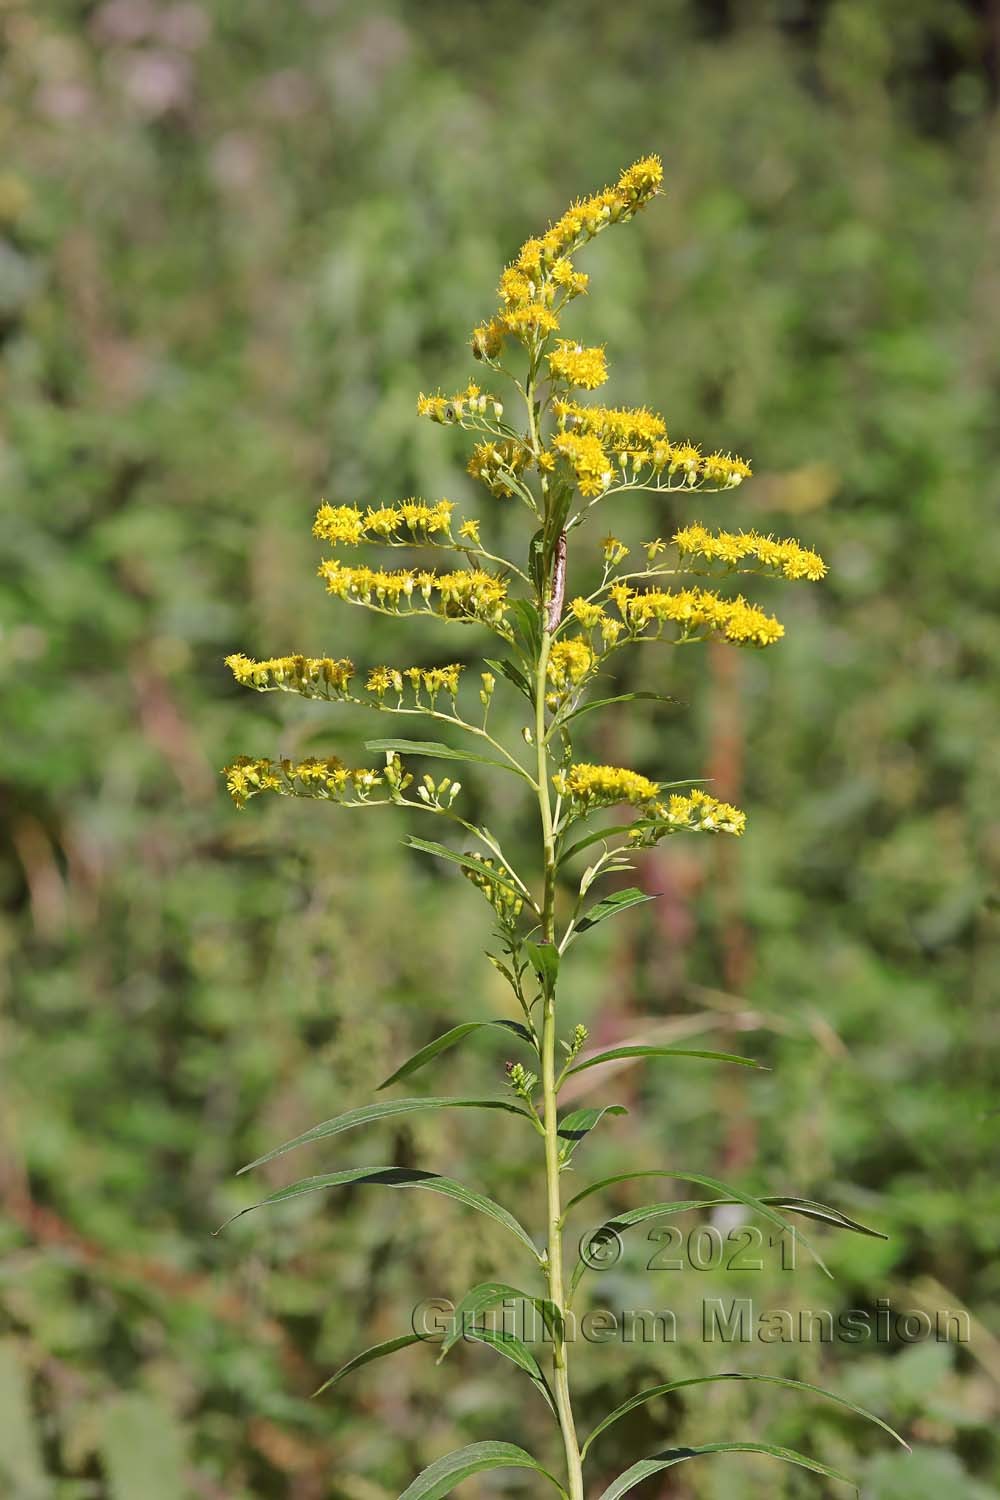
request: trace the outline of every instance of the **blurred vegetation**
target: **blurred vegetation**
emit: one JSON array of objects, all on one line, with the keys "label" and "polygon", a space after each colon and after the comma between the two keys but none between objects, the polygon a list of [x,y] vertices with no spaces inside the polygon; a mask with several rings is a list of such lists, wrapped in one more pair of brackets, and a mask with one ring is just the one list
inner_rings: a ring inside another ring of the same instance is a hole
[{"label": "blurred vegetation", "polygon": [[[642,1270],[658,1245],[639,1241],[591,1290],[605,1305],[676,1308],[678,1345],[594,1348],[576,1359],[583,1418],[671,1375],[735,1367],[798,1374],[877,1408],[915,1443],[912,1459],[842,1413],[763,1388],[703,1388],[637,1412],[596,1449],[610,1474],[660,1445],[738,1435],[795,1443],[858,1474],[871,1500],[988,1500],[1000,1480],[1000,1190],[996,1178],[998,800],[995,707],[1000,638],[988,500],[1000,471],[1000,132],[995,112],[1000,20],[991,0],[628,0],[537,5],[244,0],[0,2],[0,263],[3,733],[0,1476],[14,1500],[388,1500],[445,1447],[489,1436],[545,1445],[543,1414],[486,1348],[406,1352],[314,1403],[308,1393],[346,1356],[406,1328],[418,1298],[457,1295],[494,1262],[486,1231],[457,1209],[374,1192],[323,1196],[210,1233],[259,1186],[231,1174],[257,1151],[367,1097],[395,1063],[458,1017],[495,1014],[503,994],[479,956],[488,916],[462,882],[399,848],[400,822],[286,805],[233,815],[216,770],[232,755],[315,745],[357,753],[365,725],[239,693],[221,664],[226,652],[329,651],[369,664],[401,656],[401,630],[325,600],[309,530],[315,502],[424,494],[477,503],[450,435],[414,420],[415,392],[468,378],[467,329],[490,309],[497,270],[527,233],[646,149],[664,154],[670,196],[587,254],[595,290],[577,326],[610,347],[616,399],[657,401],[672,429],[751,454],[758,478],[696,517],[797,532],[832,562],[825,585],[774,599],[789,635],[767,658],[722,652],[672,661],[667,689],[691,706],[606,722],[592,745],[656,775],[706,775],[751,813],[736,853],[672,843],[641,870],[660,900],[603,929],[570,970],[595,1039],[698,1033],[734,1041],[774,1069],[738,1086],[704,1069],[624,1071],[588,1093],[633,1109],[584,1148],[595,1170],[631,1158],[735,1176],[749,1187],[830,1199],[892,1237],[824,1246],[837,1275]],[[748,1296],[767,1307],[968,1308],[969,1343],[703,1346],[696,1311],[703,1295]],[[482,1185],[537,1222],[521,1150],[484,1121],[366,1133],[336,1162],[420,1161]],[[811,1478],[728,1458],[671,1470],[658,1494],[702,1500],[822,1494]],[[426,1087],[444,1093],[499,1085],[503,1051],[486,1042],[441,1060]],[[629,540],[664,532],[675,518],[638,506],[614,524]],[[628,685],[664,688],[662,660],[630,664]],[[440,655],[431,625],[404,651]]]}]

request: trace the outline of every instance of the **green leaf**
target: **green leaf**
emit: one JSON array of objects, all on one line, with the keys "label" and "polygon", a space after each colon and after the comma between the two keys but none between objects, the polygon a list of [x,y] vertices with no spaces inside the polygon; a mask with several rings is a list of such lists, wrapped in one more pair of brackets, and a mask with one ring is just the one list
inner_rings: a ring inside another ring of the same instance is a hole
[{"label": "green leaf", "polygon": [[546,1379],[535,1357],[525,1343],[514,1335],[485,1328],[469,1329],[469,1337],[494,1349],[529,1375],[551,1410],[556,1413],[555,1404]]},{"label": "green leaf", "polygon": [[629,907],[656,899],[656,895],[646,893],[636,888],[628,888],[610,894],[594,905],[576,925],[576,933],[589,930],[604,920]]},{"label": "green leaf", "polygon": [[760,1064],[744,1056],[709,1050],[665,1047],[646,1045],[632,1045],[611,1049],[584,1059],[567,1070],[567,1077],[607,1062],[627,1058],[656,1057],[681,1057],[698,1058],[741,1065],[753,1068],[762,1068]]},{"label": "green leaf", "polygon": [[760,1201],[773,1207],[797,1213],[813,1220],[867,1236],[884,1240],[890,1239],[887,1234],[864,1225],[848,1217],[840,1211],[810,1200],[781,1195],[762,1197]]},{"label": "green leaf", "polygon": [[527,678],[516,665],[507,658],[497,659],[486,658],[485,663],[487,667],[491,668],[508,679],[529,701],[533,700],[532,688]]},{"label": "green leaf", "polygon": [[460,1482],[476,1473],[495,1468],[527,1468],[540,1473],[565,1495],[556,1479],[522,1448],[506,1442],[487,1441],[473,1444],[438,1459],[422,1472],[404,1491],[398,1500],[443,1500]]},{"label": "green leaf", "polygon": [[402,1187],[422,1187],[452,1198],[486,1215],[507,1229],[538,1259],[538,1253],[528,1233],[508,1211],[484,1195],[475,1192],[452,1178],[424,1170],[390,1166],[381,1168],[362,1167],[309,1177],[280,1189],[259,1202],[233,1214],[216,1233],[241,1216],[258,1208],[274,1205],[305,1194],[351,1183]]},{"label": "green leaf", "polygon": [[[585,1188],[566,1204],[566,1212],[592,1194],[620,1182],[660,1176],[697,1184],[719,1192],[721,1201],[727,1198],[743,1204],[784,1230],[789,1231],[793,1228],[775,1209],[753,1195],[704,1174],[655,1169],[620,1174],[604,1179]],[[596,1232],[597,1237],[604,1231],[613,1232],[650,1218],[678,1211],[673,1202],[648,1206],[627,1212],[609,1221]],[[796,1231],[798,1238],[824,1272],[833,1279],[832,1274],[812,1244],[801,1231]]]},{"label": "green leaf", "polygon": [[524,947],[543,989],[544,993],[551,995],[555,988],[559,967],[559,953],[555,945],[549,942],[539,942],[525,941]]},{"label": "green leaf", "polygon": [[679,1447],[640,1461],[625,1471],[602,1493],[598,1500],[617,1500],[642,1481],[676,1464],[698,1456],[717,1453],[736,1452],[755,1453],[768,1455],[854,1487],[858,1494],[857,1487],[848,1475],[798,1452],[775,1445],[749,1442],[722,1442],[689,1447]]},{"label": "green leaf", "polygon": [[537,657],[540,644],[540,630],[538,610],[525,599],[515,599],[510,602],[510,608],[519,628],[521,635],[529,649],[528,655],[533,659]]},{"label": "green leaf", "polygon": [[331,1375],[312,1395],[317,1397],[329,1389],[354,1370],[416,1343],[424,1343],[428,1341],[420,1335],[412,1333],[374,1345],[351,1359]]},{"label": "green leaf", "polygon": [[679,700],[667,695],[663,695],[650,691],[635,691],[608,697],[584,703],[565,716],[560,722],[565,724],[589,712],[616,704],[636,700],[658,701],[678,704]]},{"label": "green leaf", "polygon": [[506,1019],[483,1020],[463,1023],[442,1034],[412,1056],[378,1087],[378,1092],[413,1074],[438,1055],[450,1049],[466,1036],[483,1027],[497,1027],[505,1029],[516,1035],[522,1040],[533,1046],[531,1035],[525,1026],[518,1022]]},{"label": "green leaf", "polygon": [[415,1098],[390,1100],[359,1107],[323,1122],[240,1168],[238,1175],[271,1161],[298,1147],[331,1137],[365,1124],[393,1116],[428,1111],[459,1108],[498,1109],[528,1117],[527,1112],[511,1100],[497,1099],[419,1097]]},{"label": "green leaf", "polygon": [[546,1299],[533,1296],[509,1284],[490,1281],[478,1284],[465,1293],[455,1310],[452,1327],[442,1343],[437,1363],[441,1363],[458,1341],[474,1330],[474,1321],[477,1315],[509,1300],[521,1300],[535,1307],[541,1315],[548,1329],[562,1331],[562,1317],[556,1305]]},{"label": "green leaf", "polygon": [[418,755],[433,758],[488,765],[509,771],[514,769],[509,762],[465,751],[461,751],[440,742],[385,738],[365,742],[365,749],[371,752],[396,752],[401,754]]},{"label": "green leaf", "polygon": [[596,1126],[605,1115],[620,1116],[627,1114],[629,1110],[619,1105],[605,1105],[607,1106],[582,1108],[567,1114],[558,1125],[558,1134],[566,1143],[562,1148],[560,1155],[563,1164],[568,1162],[580,1141]]},{"label": "green leaf", "polygon": [[874,1423],[909,1451],[909,1445],[893,1428],[869,1410],[818,1386],[795,1379],[763,1374],[748,1374],[728,1372],[714,1375],[691,1377],[675,1380],[643,1390],[619,1406],[602,1420],[587,1438],[581,1450],[581,1457],[585,1456],[595,1439],[621,1418],[648,1401],[686,1387],[730,1381],[745,1381],[771,1383],[785,1388],[821,1396]]},{"label": "green leaf", "polygon": [[457,853],[436,842],[422,839],[410,834],[404,836],[402,842],[408,847],[437,856],[471,870],[521,897],[525,894],[509,879],[501,875],[494,869],[470,855]]},{"label": "green leaf", "polygon": [[589,834],[577,841],[568,849],[560,855],[557,862],[559,866],[590,846],[621,834],[627,834],[637,827],[644,826],[640,820],[631,823],[615,825],[606,828]]}]

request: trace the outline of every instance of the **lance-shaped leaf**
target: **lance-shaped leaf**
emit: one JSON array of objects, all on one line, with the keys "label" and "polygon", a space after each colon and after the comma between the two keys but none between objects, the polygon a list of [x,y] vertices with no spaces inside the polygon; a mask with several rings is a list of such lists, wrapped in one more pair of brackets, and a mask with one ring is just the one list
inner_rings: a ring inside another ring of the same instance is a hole
[{"label": "lance-shaped leaf", "polygon": [[627,1114],[628,1110],[622,1105],[607,1105],[602,1107],[591,1107],[578,1109],[567,1114],[558,1124],[558,1134],[565,1143],[560,1154],[563,1164],[568,1162],[580,1141],[596,1126],[605,1115],[620,1116]]},{"label": "lance-shaped leaf", "polygon": [[909,1451],[909,1446],[895,1430],[873,1412],[821,1387],[795,1379],[763,1374],[726,1372],[715,1375],[688,1377],[667,1382],[641,1391],[608,1414],[588,1436],[581,1450],[581,1457],[585,1456],[593,1442],[612,1425],[630,1412],[656,1398],[687,1387],[731,1381],[758,1382],[771,1384],[821,1397],[835,1403],[875,1424]]},{"label": "lance-shaped leaf", "polygon": [[524,947],[533,968],[545,993],[550,994],[554,991],[559,971],[559,951],[553,943],[525,941]]},{"label": "lance-shaped leaf", "polygon": [[354,1371],[370,1363],[414,1344],[429,1342],[420,1335],[412,1333],[376,1344],[355,1356],[332,1374],[312,1395],[317,1397]]},{"label": "lance-shaped leaf", "polygon": [[629,1045],[608,1050],[583,1059],[569,1068],[565,1076],[571,1076],[601,1064],[622,1059],[650,1057],[677,1057],[698,1058],[741,1065],[753,1068],[761,1068],[760,1063],[740,1055],[701,1049],[688,1049],[647,1045]]},{"label": "lance-shaped leaf", "polygon": [[[793,1226],[772,1206],[753,1195],[707,1175],[684,1171],[654,1169],[620,1174],[604,1179],[585,1188],[566,1204],[566,1212],[592,1194],[620,1182],[643,1179],[649,1177],[664,1177],[694,1183],[718,1192],[721,1199],[730,1199],[745,1205],[786,1232],[792,1232]],[[595,1238],[614,1233],[650,1218],[677,1211],[673,1203],[651,1205],[627,1212],[608,1221],[597,1230]],[[824,1272],[832,1279],[832,1275],[819,1253],[801,1231],[795,1231],[798,1238]]]},{"label": "lance-shaped leaf", "polygon": [[762,1454],[773,1457],[851,1486],[859,1493],[853,1480],[842,1472],[798,1452],[775,1445],[750,1442],[723,1442],[667,1450],[650,1458],[639,1461],[621,1474],[600,1496],[598,1500],[617,1500],[644,1480],[678,1463],[703,1455],[734,1452]]},{"label": "lance-shaped leaf", "polygon": [[389,738],[366,741],[365,748],[372,752],[394,752],[406,755],[419,755],[424,757],[488,765],[526,776],[525,772],[506,761],[468,751],[459,750],[440,742]]},{"label": "lance-shaped leaf", "polygon": [[466,1022],[452,1028],[438,1037],[414,1054],[378,1087],[378,1092],[416,1072],[435,1057],[453,1047],[465,1037],[483,1027],[494,1027],[503,1028],[533,1046],[531,1035],[524,1025],[516,1021],[501,1018],[491,1020]]},{"label": "lance-shaped leaf", "polygon": [[667,695],[663,695],[650,691],[634,691],[627,693],[590,701],[583,704],[564,716],[560,721],[564,724],[585,714],[615,704],[636,700],[658,701],[678,704],[678,700]]},{"label": "lance-shaped leaf", "polygon": [[576,925],[575,929],[576,933],[587,931],[612,916],[632,906],[656,899],[656,895],[643,892],[637,888],[628,888],[610,894],[594,905]]},{"label": "lance-shaped leaf", "polygon": [[431,854],[474,871],[478,876],[487,879],[522,898],[525,893],[510,879],[501,875],[482,860],[478,860],[472,856],[456,852],[434,841],[425,840],[412,835],[405,835],[402,841],[408,847]]},{"label": "lance-shaped leaf", "polygon": [[472,1287],[464,1295],[455,1309],[452,1326],[442,1343],[437,1363],[441,1363],[453,1347],[464,1337],[476,1332],[475,1319],[485,1311],[511,1301],[522,1301],[538,1310],[549,1333],[557,1331],[561,1338],[563,1331],[563,1321],[557,1305],[547,1299],[536,1297],[506,1283],[488,1281]]},{"label": "lance-shaped leaf", "polygon": [[275,1205],[306,1194],[348,1184],[425,1188],[451,1198],[486,1215],[509,1231],[539,1260],[538,1253],[527,1231],[508,1211],[487,1197],[446,1176],[427,1171],[396,1166],[379,1168],[363,1167],[346,1169],[339,1172],[308,1177],[281,1189],[231,1216],[216,1233],[241,1216],[258,1208]]},{"label": "lance-shaped leaf", "polygon": [[356,1108],[323,1122],[256,1159],[240,1169],[238,1175],[271,1161],[298,1147],[329,1138],[366,1124],[391,1117],[422,1112],[463,1108],[501,1110],[530,1118],[525,1110],[511,1100],[450,1097],[420,1097],[385,1101]]},{"label": "lance-shaped leaf", "polygon": [[422,1472],[404,1491],[398,1500],[442,1500],[464,1479],[484,1470],[503,1468],[526,1468],[538,1472],[550,1481],[561,1493],[565,1494],[559,1482],[529,1454],[517,1445],[498,1441],[487,1441],[470,1445],[438,1459]]},{"label": "lance-shaped leaf", "polygon": [[534,698],[530,683],[522,671],[512,662],[507,658],[496,659],[486,658],[484,664],[508,679],[530,702]]},{"label": "lance-shaped leaf", "polygon": [[508,1359],[528,1375],[554,1414],[556,1409],[548,1383],[533,1353],[518,1336],[487,1328],[475,1328],[469,1331],[469,1337],[496,1350],[499,1354]]}]

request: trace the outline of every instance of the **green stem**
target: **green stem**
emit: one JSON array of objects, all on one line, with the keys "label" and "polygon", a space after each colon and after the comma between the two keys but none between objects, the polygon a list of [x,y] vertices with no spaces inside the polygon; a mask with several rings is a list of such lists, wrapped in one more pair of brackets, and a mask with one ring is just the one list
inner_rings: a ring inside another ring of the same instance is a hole
[{"label": "green stem", "polygon": [[[547,1208],[547,1252],[546,1269],[549,1297],[565,1321],[566,1307],[563,1274],[562,1223],[555,1050],[556,1038],[555,986],[545,986],[541,1055]],[[542,942],[555,943],[554,906],[556,872],[555,841],[548,784],[545,727],[546,674],[551,636],[544,625],[535,686],[535,737],[538,760],[537,781],[544,850],[544,892],[541,916]],[[553,1331],[553,1390],[566,1459],[569,1500],[583,1500],[582,1466],[570,1395],[567,1346],[561,1326]],[[544,623],[546,601],[542,601],[541,617]]]}]

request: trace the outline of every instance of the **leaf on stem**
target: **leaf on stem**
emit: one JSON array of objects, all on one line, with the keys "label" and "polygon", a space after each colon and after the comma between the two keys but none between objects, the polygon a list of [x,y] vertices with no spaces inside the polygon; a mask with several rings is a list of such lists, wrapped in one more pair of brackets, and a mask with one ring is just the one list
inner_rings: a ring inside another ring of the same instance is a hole
[{"label": "leaf on stem", "polygon": [[678,700],[668,695],[663,695],[650,691],[635,691],[613,696],[586,702],[561,718],[560,723],[567,724],[572,720],[592,711],[616,704],[636,700],[657,701],[678,704]]},{"label": "leaf on stem", "polygon": [[313,1397],[317,1397],[329,1389],[350,1373],[370,1363],[416,1343],[424,1343],[428,1341],[420,1335],[411,1333],[375,1345],[355,1356],[337,1370],[313,1393]]},{"label": "leaf on stem", "polygon": [[409,834],[404,836],[402,842],[408,847],[434,855],[473,871],[479,876],[489,880],[520,897],[524,895],[523,891],[509,879],[501,875],[482,860],[477,859],[470,855],[457,853],[434,841],[425,840]]},{"label": "leaf on stem", "polygon": [[489,1281],[475,1285],[466,1292],[455,1309],[452,1327],[442,1343],[437,1363],[441,1362],[460,1339],[475,1331],[475,1317],[489,1309],[510,1301],[520,1300],[536,1308],[540,1314],[549,1332],[557,1331],[562,1334],[562,1316],[554,1303],[546,1299],[533,1296],[509,1284]]},{"label": "leaf on stem", "polygon": [[576,925],[575,931],[579,933],[591,929],[608,918],[632,906],[656,899],[656,893],[650,894],[635,888],[628,888],[610,894],[594,905]]},{"label": "leaf on stem", "polygon": [[440,742],[388,738],[366,741],[365,748],[371,752],[393,752],[410,755],[421,755],[426,757],[487,765],[510,771],[515,768],[508,762],[494,758],[456,749]]},{"label": "leaf on stem", "polygon": [[484,1027],[496,1027],[505,1029],[533,1047],[531,1035],[524,1025],[516,1021],[501,1018],[491,1020],[466,1022],[452,1028],[438,1037],[414,1054],[391,1075],[378,1086],[378,1092],[413,1074],[434,1058],[454,1046],[469,1034]]},{"label": "leaf on stem", "polygon": [[233,1214],[216,1233],[241,1216],[258,1208],[270,1206],[310,1193],[348,1184],[393,1186],[402,1188],[421,1187],[452,1198],[486,1215],[505,1228],[538,1258],[538,1253],[527,1231],[508,1211],[484,1195],[475,1192],[454,1179],[427,1170],[390,1166],[381,1168],[362,1167],[346,1169],[339,1172],[308,1177],[279,1190],[259,1202]]},{"label": "leaf on stem", "polygon": [[538,1472],[550,1481],[561,1493],[565,1493],[558,1481],[529,1454],[517,1445],[491,1440],[470,1445],[438,1459],[423,1471],[404,1491],[398,1500],[443,1500],[460,1482],[474,1474],[485,1470],[501,1468],[526,1468]]},{"label": "leaf on stem", "polygon": [[454,1098],[442,1097],[420,1097],[385,1101],[356,1108],[321,1123],[240,1168],[238,1175],[271,1161],[298,1147],[331,1137],[365,1124],[397,1115],[456,1108],[498,1109],[528,1117],[527,1112],[511,1100],[505,1099]]},{"label": "leaf on stem", "polygon": [[762,1065],[753,1060],[740,1055],[701,1049],[691,1049],[643,1045],[630,1045],[611,1049],[585,1058],[568,1069],[566,1076],[571,1076],[604,1063],[627,1058],[660,1057],[680,1057],[697,1058],[741,1065],[761,1070]]},{"label": "leaf on stem", "polygon": [[555,1414],[556,1409],[548,1383],[535,1357],[525,1343],[516,1336],[500,1331],[484,1328],[469,1329],[469,1338],[493,1348],[527,1374],[540,1392],[550,1409]]},{"label": "leaf on stem", "polygon": [[585,1455],[596,1438],[621,1418],[640,1406],[660,1396],[688,1387],[730,1381],[763,1382],[806,1393],[821,1396],[874,1423],[910,1452],[909,1445],[891,1426],[869,1410],[819,1386],[799,1380],[763,1374],[727,1372],[713,1375],[690,1377],[674,1380],[641,1391],[615,1409],[597,1425],[587,1438],[581,1449],[581,1458]]},{"label": "leaf on stem", "polygon": [[563,1165],[569,1162],[577,1146],[605,1115],[620,1116],[627,1114],[628,1110],[624,1106],[616,1105],[607,1105],[600,1107],[590,1107],[578,1109],[566,1115],[558,1124],[558,1134],[565,1143],[560,1154]]},{"label": "leaf on stem", "polygon": [[[785,1231],[791,1232],[792,1227],[774,1208],[757,1197],[707,1175],[684,1171],[655,1169],[618,1174],[590,1185],[572,1198],[566,1205],[566,1212],[592,1194],[620,1182],[643,1179],[647,1177],[666,1177],[696,1184],[720,1193],[720,1201],[735,1201],[744,1205]],[[666,1202],[628,1211],[608,1221],[595,1232],[594,1238],[611,1235],[645,1220],[681,1211],[675,1202]],[[828,1277],[832,1275],[819,1253],[801,1231],[796,1231],[797,1237]],[[685,1207],[696,1206],[689,1203]]]},{"label": "leaf on stem", "polygon": [[842,1472],[798,1452],[775,1445],[749,1442],[725,1442],[671,1449],[632,1465],[605,1489],[598,1500],[617,1500],[642,1481],[676,1464],[701,1455],[731,1452],[757,1453],[771,1456],[834,1480],[850,1485],[859,1493],[853,1480]]}]

